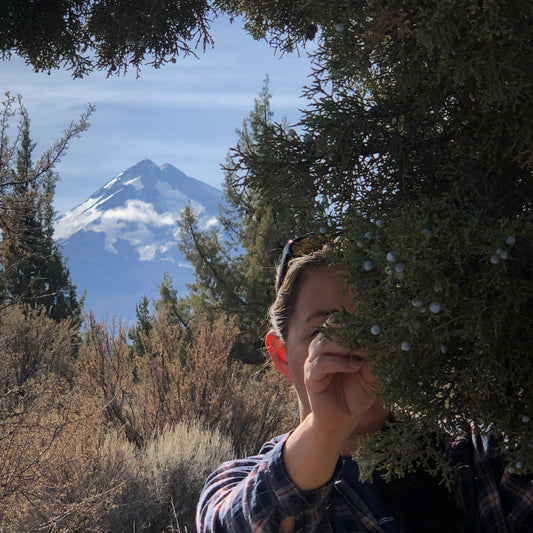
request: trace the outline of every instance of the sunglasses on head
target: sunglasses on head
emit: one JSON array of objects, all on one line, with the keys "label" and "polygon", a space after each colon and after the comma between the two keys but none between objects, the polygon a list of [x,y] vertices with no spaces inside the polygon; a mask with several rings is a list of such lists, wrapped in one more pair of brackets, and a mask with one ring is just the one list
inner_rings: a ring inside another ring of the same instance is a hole
[{"label": "sunglasses on head", "polygon": [[276,292],[278,292],[283,284],[288,268],[290,260],[296,257],[301,257],[312,253],[322,249],[329,244],[333,244],[338,236],[344,232],[342,230],[338,230],[332,233],[321,232],[317,233],[312,232],[289,240],[286,244],[283,249],[278,275],[276,282]]}]

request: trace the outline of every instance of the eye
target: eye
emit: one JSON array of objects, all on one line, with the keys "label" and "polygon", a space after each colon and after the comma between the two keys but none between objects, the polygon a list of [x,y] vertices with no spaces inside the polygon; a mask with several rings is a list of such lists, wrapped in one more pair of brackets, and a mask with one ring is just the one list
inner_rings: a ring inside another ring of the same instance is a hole
[{"label": "eye", "polygon": [[320,333],[320,331],[317,327],[317,329],[314,329],[311,334],[310,337],[313,338]]},{"label": "eye", "polygon": [[310,330],[309,335],[308,335],[310,339],[312,339],[318,335],[321,331],[322,328],[321,327],[317,325],[318,326],[313,326]]}]

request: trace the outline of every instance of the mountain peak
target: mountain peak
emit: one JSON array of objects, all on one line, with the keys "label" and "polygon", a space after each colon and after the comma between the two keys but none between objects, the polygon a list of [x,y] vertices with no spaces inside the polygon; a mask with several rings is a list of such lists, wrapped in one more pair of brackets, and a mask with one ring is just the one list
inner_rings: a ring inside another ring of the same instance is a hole
[{"label": "mountain peak", "polygon": [[127,172],[134,169],[136,170],[140,169],[159,168],[155,163],[149,159],[143,159],[129,168],[124,172]]},{"label": "mountain peak", "polygon": [[218,205],[221,200],[221,191],[203,182],[187,176],[181,171],[168,163],[160,167],[147,158],[117,175],[92,195],[84,202],[66,213],[56,221],[55,233],[56,239],[64,241],[79,231],[103,231],[107,237],[106,241],[111,248],[118,235],[124,236],[124,228],[132,224],[143,224],[155,227],[167,226],[175,228],[185,206],[190,203],[201,219],[208,212],[211,219],[218,210]]},{"label": "mountain peak", "polygon": [[139,173],[142,174],[156,174],[160,172],[161,168],[149,159],[145,159],[140,161],[118,175],[122,178],[133,174]]},{"label": "mountain peak", "polygon": [[[173,271],[185,268],[190,276],[190,272],[177,246],[179,239],[178,225],[183,210],[187,204],[191,204],[198,218],[199,228],[207,228],[217,223],[218,207],[222,199],[221,191],[184,173],[168,162],[160,167],[147,158],[117,175],[81,204],[67,212],[56,221],[55,237],[64,247],[74,281],[80,288],[89,290],[87,302],[91,303],[91,289],[93,294],[110,289],[110,285],[123,286],[130,277],[130,286],[126,289],[124,299],[131,300],[129,293],[149,284],[155,288],[162,278],[162,273],[172,265]],[[99,282],[91,281],[98,271],[102,277],[108,265],[120,266],[121,272]],[[156,279],[153,274],[139,277],[139,272],[149,272],[158,272]],[[134,310],[136,300],[129,303]],[[134,272],[138,276],[133,279]]]}]

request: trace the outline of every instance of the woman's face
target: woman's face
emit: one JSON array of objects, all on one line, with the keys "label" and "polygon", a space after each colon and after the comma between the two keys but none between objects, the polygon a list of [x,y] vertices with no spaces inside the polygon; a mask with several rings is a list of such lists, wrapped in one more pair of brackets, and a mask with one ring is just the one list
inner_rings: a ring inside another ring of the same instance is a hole
[{"label": "woman's face", "polygon": [[[300,284],[297,300],[290,318],[288,336],[286,344],[286,354],[289,378],[293,381],[298,395],[300,408],[300,416],[302,420],[311,412],[304,380],[304,364],[307,357],[310,343],[324,324],[332,314],[344,308],[348,310],[352,308],[353,296],[345,281],[343,268],[338,267],[325,267],[307,272]],[[388,415],[388,411],[383,408],[383,399],[378,396],[354,431],[353,435],[370,434],[380,430],[383,426]],[[371,364],[365,363],[359,372],[368,373],[368,380],[377,380],[371,374]]]}]

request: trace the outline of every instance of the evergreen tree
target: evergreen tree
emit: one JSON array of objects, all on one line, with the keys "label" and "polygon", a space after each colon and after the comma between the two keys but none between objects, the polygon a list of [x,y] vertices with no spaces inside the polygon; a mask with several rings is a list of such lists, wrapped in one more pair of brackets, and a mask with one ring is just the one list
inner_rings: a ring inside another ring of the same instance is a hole
[{"label": "evergreen tree", "polygon": [[32,160],[32,153],[35,146],[30,137],[30,119],[19,98],[20,121],[18,142],[10,145],[7,136],[9,119],[13,117],[15,100],[8,96],[4,103],[2,122],[2,156],[0,160],[1,177],[0,184],[0,228],[2,236],[0,244],[0,295],[3,305],[18,303],[45,307],[49,317],[58,321],[68,318],[75,324],[79,324],[81,309],[68,271],[59,248],[53,237],[53,221],[54,213],[52,204],[57,176],[53,171],[54,164],[65,151],[69,140],[87,127],[87,115],[83,116],[80,123],[71,125],[64,137],[35,164]]},{"label": "evergreen tree", "polygon": [[[533,7],[529,0],[372,1],[252,0],[190,4],[181,12],[147,2],[135,10],[113,10],[114,5],[87,0],[78,14],[67,1],[47,19],[54,21],[42,32],[28,32],[26,21],[36,18],[23,2],[15,18],[8,7],[1,12],[1,51],[17,50],[38,68],[54,68],[65,61],[80,76],[95,67],[79,50],[99,46],[98,67],[113,72],[141,62],[145,51],[153,51],[160,63],[175,56],[177,37],[187,34],[205,38],[212,9],[244,17],[247,29],[257,38],[265,37],[286,51],[305,43],[319,29],[320,46],[315,56],[314,80],[306,93],[312,103],[303,115],[301,136],[270,124],[255,143],[241,143],[233,155],[231,184],[245,203],[257,197],[263,205],[290,206],[300,226],[320,228],[323,211],[329,213],[329,226],[346,228],[342,254],[358,292],[359,316],[343,318],[348,342],[362,341],[369,350],[388,402],[398,402],[413,421],[417,435],[429,435],[445,426],[454,433],[464,420],[472,420],[484,431],[489,427],[502,438],[514,470],[533,471],[532,391],[529,382],[533,367],[530,347],[533,328],[532,214],[532,47]],[[392,431],[384,434],[390,469],[400,473],[417,463],[431,465],[423,446],[410,447],[411,434],[400,440]],[[238,295],[244,301],[249,287],[241,276]],[[150,41],[152,20],[159,30]],[[39,39],[54,46],[34,46]]]},{"label": "evergreen tree", "polygon": [[380,434],[387,468],[397,474],[417,464],[431,465],[438,458],[424,455],[431,447],[411,446],[414,434],[428,436],[445,428],[455,433],[464,430],[464,421],[473,420],[482,432],[490,429],[502,438],[514,471],[533,471],[532,390],[529,383],[533,368],[531,345],[533,326],[532,216],[533,184],[531,169],[533,142],[531,122],[533,61],[531,34],[533,14],[529,1],[481,2],[458,0],[449,2],[373,2],[314,4],[322,27],[321,46],[315,56],[314,80],[307,92],[312,103],[302,117],[303,136],[296,138],[279,129],[270,128],[261,135],[260,149],[243,147],[234,155],[234,164],[241,186],[260,192],[264,202],[287,198],[297,211],[309,209],[303,203],[330,206],[330,225],[346,229],[341,255],[357,290],[358,316],[346,316],[339,322],[346,326],[346,342],[361,343],[370,351],[388,403],[397,403],[410,421],[401,440],[393,431]]},{"label": "evergreen tree", "polygon": [[168,271],[164,272],[162,283],[158,286],[160,297],[156,302],[154,306],[156,311],[160,313],[166,313],[169,324],[177,324],[186,330],[192,317],[187,301],[178,297],[178,291],[174,287],[173,280]]},{"label": "evergreen tree", "polygon": [[240,273],[233,266],[233,261],[229,249],[225,250],[224,242],[221,242],[217,228],[203,231],[198,228],[196,217],[190,204],[183,212],[179,225],[182,241],[179,247],[184,253],[187,260],[191,262],[195,270],[195,282],[189,285],[189,293],[188,300],[191,309],[207,311],[211,310],[215,312],[224,309],[233,311],[239,307],[241,303],[240,295],[241,285]]},{"label": "evergreen tree", "polygon": [[[241,333],[234,349],[234,356],[245,361],[258,362],[262,360],[262,340],[266,330],[266,310],[275,298],[274,287],[275,268],[282,249],[288,239],[297,235],[307,227],[306,221],[318,216],[314,205],[296,220],[294,206],[280,195],[274,202],[263,198],[259,191],[251,187],[243,187],[228,157],[224,188],[225,203],[220,207],[220,219],[223,232],[216,228],[206,231],[200,231],[191,207],[185,210],[180,224],[182,241],[180,247],[195,269],[195,282],[189,286],[190,293],[186,300],[189,312],[196,313],[201,309],[213,317],[219,313],[224,313],[237,316]],[[250,114],[243,122],[242,128],[238,131],[238,141],[236,150],[257,151],[262,149],[258,141],[270,125],[274,126],[270,100],[269,82],[267,78]],[[275,128],[285,131],[288,126],[276,123]]]},{"label": "evergreen tree", "polygon": [[136,306],[136,315],[137,321],[135,326],[128,331],[128,337],[133,343],[133,349],[136,355],[142,356],[144,353],[143,337],[148,336],[152,328],[152,323],[149,308],[149,302],[147,297],[143,296],[140,301]]},{"label": "evergreen tree", "polygon": [[31,0],[5,0],[0,7],[0,53],[3,60],[15,53],[22,57],[36,70],[43,71],[63,67],[71,71],[74,77],[82,77],[96,69],[105,71],[108,75],[125,73],[130,67],[139,71],[141,65],[148,64],[157,68],[168,62],[175,63],[178,56],[196,55],[196,51],[215,44],[210,32],[211,21],[224,12],[231,17],[242,14],[247,18],[246,27],[257,38],[264,38],[269,24],[268,17],[273,17],[274,23],[282,26],[284,30],[274,32],[272,41],[289,51],[299,38],[313,38],[317,28],[309,18],[312,11],[305,0],[274,2],[254,1],[195,0],[187,2],[155,2],[151,0],[138,0],[134,2],[123,0],[68,0],[45,4]]}]

